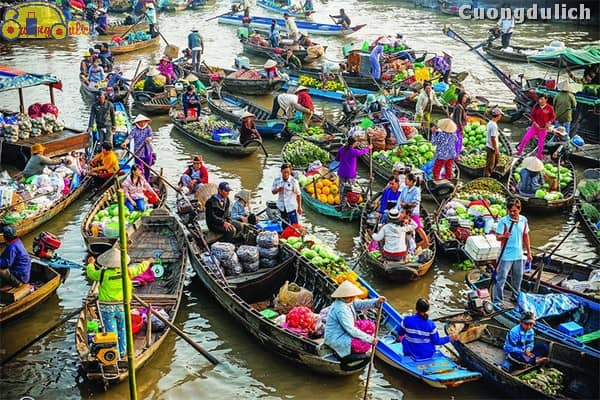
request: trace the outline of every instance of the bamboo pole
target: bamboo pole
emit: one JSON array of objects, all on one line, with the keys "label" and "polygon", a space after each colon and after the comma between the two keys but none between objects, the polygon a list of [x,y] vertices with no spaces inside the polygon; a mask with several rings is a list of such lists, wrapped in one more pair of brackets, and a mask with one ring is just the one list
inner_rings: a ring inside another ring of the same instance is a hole
[{"label": "bamboo pole", "polygon": [[126,337],[128,365],[128,376],[130,395],[130,400],[137,400],[137,395],[135,371],[135,352],[133,338],[130,301],[131,301],[131,293],[128,289],[131,285],[128,269],[127,257],[127,240],[125,218],[125,197],[123,189],[118,189],[119,228],[121,259],[121,272],[123,296],[123,300],[126,328]]}]

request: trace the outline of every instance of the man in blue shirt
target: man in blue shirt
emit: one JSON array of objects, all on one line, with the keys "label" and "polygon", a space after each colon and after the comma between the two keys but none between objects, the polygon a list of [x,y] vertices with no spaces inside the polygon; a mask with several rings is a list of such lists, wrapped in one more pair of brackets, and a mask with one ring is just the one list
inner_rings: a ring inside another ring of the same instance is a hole
[{"label": "man in blue shirt", "polygon": [[447,343],[451,340],[457,340],[458,335],[456,334],[440,338],[434,322],[428,319],[428,311],[430,307],[428,301],[420,297],[416,304],[416,314],[406,317],[402,320],[398,334],[401,336],[404,335],[402,339],[403,350],[405,356],[411,356],[417,360],[423,360],[431,358],[436,350],[435,345],[443,345]]},{"label": "man in blue shirt", "polygon": [[199,34],[198,29],[194,28],[188,36],[188,47],[192,53],[192,66],[194,72],[199,72],[200,68],[201,56],[203,52],[204,45],[202,36]]},{"label": "man in blue shirt", "polygon": [[525,246],[528,263],[532,260],[530,245],[528,221],[526,217],[520,215],[521,209],[521,203],[519,199],[512,198],[507,201],[507,215],[499,220],[496,231],[496,236],[497,240],[503,243],[503,250],[497,267],[496,276],[496,282],[493,289],[493,300],[502,304],[503,300],[503,292],[508,274],[512,269],[512,281],[514,292],[519,293],[523,275],[523,251]]},{"label": "man in blue shirt", "polygon": [[31,267],[31,258],[23,245],[22,241],[17,237],[17,233],[15,227],[11,225],[6,225],[3,229],[3,233],[7,246],[0,256],[0,286],[10,285],[16,287],[29,282]]},{"label": "man in blue shirt", "polygon": [[183,93],[181,98],[184,114],[184,122],[187,123],[189,117],[188,114],[188,110],[195,109],[196,114],[194,119],[198,119],[200,117],[201,109],[201,102],[199,97],[197,93],[195,93],[195,86],[189,85],[185,93]]},{"label": "man in blue shirt", "polygon": [[520,323],[512,328],[507,334],[504,345],[504,349],[506,353],[507,360],[512,364],[520,366],[527,364],[532,365],[548,361],[548,357],[541,357],[546,353],[546,349],[544,345],[534,345],[534,330],[532,329],[535,323],[534,313],[530,311],[524,311],[521,315]]}]

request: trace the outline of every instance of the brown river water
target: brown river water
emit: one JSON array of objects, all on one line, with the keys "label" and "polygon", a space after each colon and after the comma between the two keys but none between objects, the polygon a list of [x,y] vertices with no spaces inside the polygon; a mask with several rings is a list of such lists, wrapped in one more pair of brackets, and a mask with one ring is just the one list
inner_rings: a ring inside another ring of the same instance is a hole
[{"label": "brown river water", "polygon": [[[333,378],[320,376],[291,365],[257,344],[207,293],[190,269],[177,323],[189,335],[223,362],[215,368],[172,332],[150,363],[137,374],[139,398],[146,399],[293,399],[361,399],[367,370],[357,377]],[[327,58],[341,59],[341,45],[375,38],[382,32],[391,34],[401,31],[414,49],[449,50],[455,55],[454,69],[471,73],[465,84],[470,94],[483,95],[495,103],[510,104],[513,96],[482,62],[464,46],[444,36],[440,31],[445,24],[451,25],[469,41],[477,43],[486,38],[490,22],[464,21],[393,0],[346,1],[332,0],[325,3],[315,1],[317,21],[329,22],[327,15],[344,7],[355,23],[368,23],[360,32],[346,38],[318,38],[328,45]],[[30,396],[36,399],[75,399],[79,398],[128,399],[128,385],[123,383],[104,393],[89,386],[79,374],[74,342],[74,320],[70,320],[2,368],[0,399],[15,399]],[[212,181],[228,180],[235,191],[242,187],[252,191],[254,208],[259,209],[271,197],[270,186],[279,169],[282,141],[267,140],[268,159],[261,152],[242,160],[224,159],[199,147],[174,130],[166,117],[157,117],[152,122],[159,165],[173,183],[194,154],[203,153]],[[0,43],[0,63],[32,72],[55,74],[63,80],[64,91],[57,94],[57,103],[68,126],[85,127],[90,110],[79,93],[78,61],[93,40],[86,38],[74,38],[58,42],[47,41]],[[363,266],[357,270],[401,312],[411,312],[418,297],[430,298],[433,317],[462,309],[465,291],[464,272],[451,270],[450,261],[440,253],[436,266],[421,280],[407,285],[393,285],[379,279]],[[235,28],[204,20],[229,10],[229,1],[201,10],[159,16],[161,30],[170,42],[184,49],[190,28],[197,27],[204,37],[207,63],[228,66],[242,49],[235,36]],[[0,338],[2,357],[11,354],[80,305],[90,286],[80,270],[72,270],[70,277],[54,296],[34,313],[1,329]],[[501,395],[484,383],[478,382],[447,391],[433,389],[376,361],[369,387],[372,399],[438,399],[496,398]],[[513,43],[528,46],[542,46],[559,39],[573,48],[599,42],[600,36],[595,28],[549,23],[527,23],[516,27]],[[79,262],[86,258],[85,245],[80,233],[80,222],[92,203],[84,197],[42,228],[58,235],[62,239],[61,256]],[[333,220],[306,209],[301,222],[349,258],[357,257],[358,225]],[[574,223],[574,217],[566,213],[530,217],[532,242],[535,246],[553,248]],[[585,260],[598,255],[582,230],[577,228],[560,248],[559,253]],[[116,62],[123,65],[127,76],[132,76],[140,59],[143,66],[157,62],[163,48],[118,57]],[[499,67],[513,75],[542,76],[548,72],[536,66],[498,62]],[[24,89],[26,103],[48,100],[46,90]],[[9,92],[0,97],[0,107],[18,109],[18,93]],[[515,142],[524,132],[524,126],[502,126]],[[327,114],[336,114],[339,105],[317,101],[317,107]],[[364,182],[369,170],[360,165],[359,174]],[[27,247],[39,230],[24,238]],[[261,102],[270,107],[272,97],[265,97]],[[424,203],[429,210],[435,210],[435,203]],[[385,183],[375,180],[375,189]],[[261,60],[251,58],[257,65]]]}]

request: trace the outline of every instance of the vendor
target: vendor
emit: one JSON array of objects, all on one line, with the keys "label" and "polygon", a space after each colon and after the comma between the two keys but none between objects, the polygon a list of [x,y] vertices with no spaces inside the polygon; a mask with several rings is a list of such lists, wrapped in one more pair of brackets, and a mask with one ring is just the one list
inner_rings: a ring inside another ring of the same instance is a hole
[{"label": "vendor", "polygon": [[207,200],[205,204],[205,216],[207,225],[210,231],[224,235],[221,241],[228,242],[232,242],[234,238],[240,235],[243,231],[243,226],[239,221],[235,221],[231,218],[230,211],[230,206],[229,193],[232,190],[227,182],[221,182],[218,187],[218,192]]},{"label": "vendor", "polygon": [[286,51],[284,60],[285,62],[285,67],[286,67],[293,70],[301,69],[302,67],[302,63],[300,59],[296,56],[291,48],[288,48]]},{"label": "vendor", "polygon": [[263,67],[267,79],[272,80],[270,79],[275,79],[280,78],[280,75],[277,69],[277,62],[271,59],[270,59],[265,62],[265,63]]},{"label": "vendor", "polygon": [[194,120],[199,119],[201,112],[201,101],[199,95],[195,91],[195,87],[192,85],[188,85],[185,93],[182,94],[181,99],[184,115],[184,123],[187,123],[189,116],[188,111],[192,109],[196,112],[195,118],[191,118]]},{"label": "vendor", "polygon": [[384,241],[383,251],[382,253],[385,260],[392,261],[399,261],[404,262],[406,258],[408,249],[406,233],[415,231],[417,227],[416,223],[404,212],[399,212],[395,207],[389,210],[387,218],[388,222],[379,231],[372,235],[372,239],[376,241]]},{"label": "vendor", "polygon": [[128,177],[124,180],[122,185],[126,200],[125,205],[129,211],[145,211],[147,206],[147,194],[151,198],[157,199],[160,197],[144,177],[142,173],[142,169],[136,164],[131,167],[131,171]]},{"label": "vendor", "polygon": [[200,155],[195,155],[193,159],[192,165],[189,165],[180,178],[178,185],[180,189],[186,188],[187,192],[192,194],[196,192],[201,186],[208,183],[208,172],[206,168],[203,163],[203,157]]},{"label": "vendor", "polygon": [[17,287],[23,284],[29,283],[31,267],[31,258],[17,234],[16,228],[11,225],[5,225],[2,231],[4,239],[7,244],[0,257],[0,287],[7,285]]},{"label": "vendor", "polygon": [[384,215],[386,211],[392,209],[390,208],[395,208],[398,199],[400,195],[400,189],[399,191],[400,184],[399,177],[393,176],[388,179],[388,185],[383,191],[380,201],[379,208],[378,210],[380,214]]},{"label": "vendor", "polygon": [[522,311],[519,324],[515,326],[507,333],[504,344],[504,350],[506,354],[506,358],[510,365],[516,369],[525,367],[529,365],[534,365],[544,363],[549,361],[548,357],[544,357],[548,350],[545,345],[535,345],[535,334],[533,327],[535,324],[535,316],[533,312],[529,311]]},{"label": "vendor", "polygon": [[261,136],[257,129],[255,122],[255,114],[245,111],[240,118],[241,121],[241,125],[239,129],[239,142],[243,145],[250,141],[262,141]]},{"label": "vendor", "polygon": [[100,47],[100,51],[98,57],[100,59],[102,67],[103,67],[105,72],[111,71],[114,63],[114,58],[109,48],[109,44],[105,42],[103,43],[102,43]]},{"label": "vendor", "polygon": [[347,58],[347,68],[349,73],[354,74],[358,74],[360,73],[361,61],[361,57],[359,51],[359,49],[352,49],[349,54]]},{"label": "vendor", "polygon": [[355,327],[356,317],[357,313],[361,311],[375,308],[380,304],[386,301],[385,297],[378,297],[377,299],[361,300],[354,299],[364,293],[352,282],[344,280],[331,295],[334,300],[327,315],[324,336],[324,344],[333,349],[342,360],[352,360],[351,341],[354,338],[376,345],[377,338],[367,334],[359,329]]},{"label": "vendor", "polygon": [[155,67],[151,67],[148,71],[144,80],[143,91],[155,93],[162,93],[164,90],[164,85],[159,82],[155,79],[161,74]]},{"label": "vendor", "polygon": [[171,61],[168,56],[163,56],[160,60],[157,70],[166,78],[166,84],[171,84],[173,83],[178,79],[174,71],[173,65]]},{"label": "vendor", "polygon": [[101,152],[92,158],[89,164],[89,174],[104,180],[112,177],[119,169],[119,163],[116,154],[112,150],[113,148],[110,142],[104,141],[101,146]]},{"label": "vendor", "polygon": [[251,191],[243,189],[238,192],[235,196],[235,201],[232,206],[231,211],[231,218],[236,221],[244,223],[248,223],[253,225],[257,223],[256,217],[251,211],[250,207]]},{"label": "vendor", "polygon": [[571,151],[571,145],[567,131],[564,126],[558,126],[552,130],[553,136],[546,142],[544,150],[550,155],[551,159],[555,161],[559,159],[559,157],[564,159]]},{"label": "vendor", "polygon": [[43,145],[39,143],[34,143],[31,148],[31,152],[32,156],[28,161],[23,171],[23,177],[28,178],[32,176],[42,174],[43,170],[46,166],[51,166],[58,165],[62,163],[62,159],[57,159],[53,160],[50,158],[43,155],[45,149]]},{"label": "vendor", "polygon": [[520,181],[518,191],[525,196],[533,196],[537,190],[543,186],[544,180],[541,172],[544,168],[543,162],[536,157],[526,157],[522,164],[523,168],[520,172]]}]

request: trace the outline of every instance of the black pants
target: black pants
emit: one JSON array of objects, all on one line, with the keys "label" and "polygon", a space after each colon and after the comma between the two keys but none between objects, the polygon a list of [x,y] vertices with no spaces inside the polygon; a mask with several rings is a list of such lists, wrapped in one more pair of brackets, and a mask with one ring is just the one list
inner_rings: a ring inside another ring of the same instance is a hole
[{"label": "black pants", "polygon": [[0,286],[2,286],[9,285],[13,287],[17,287],[23,284],[16,276],[12,274],[8,268],[4,268],[6,269],[0,269]]},{"label": "black pants", "polygon": [[506,48],[509,47],[510,43],[511,35],[512,37],[512,32],[508,32],[510,33],[505,33],[501,35],[502,47],[502,48]]},{"label": "black pants", "polygon": [[274,98],[272,107],[272,111],[270,117],[270,119],[274,119],[277,118],[278,113],[281,107],[280,106],[278,100],[278,96],[280,95],[276,95]]},{"label": "black pants", "polygon": [[235,229],[230,231],[225,230],[224,227],[212,227],[214,228],[209,227],[209,230],[219,233],[223,234],[221,241],[230,243],[233,242],[233,239],[240,236],[243,232],[244,226],[242,222],[232,220],[227,222],[231,223]]}]

